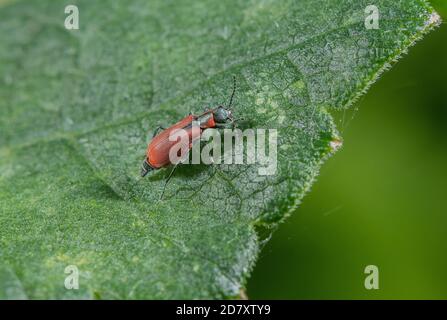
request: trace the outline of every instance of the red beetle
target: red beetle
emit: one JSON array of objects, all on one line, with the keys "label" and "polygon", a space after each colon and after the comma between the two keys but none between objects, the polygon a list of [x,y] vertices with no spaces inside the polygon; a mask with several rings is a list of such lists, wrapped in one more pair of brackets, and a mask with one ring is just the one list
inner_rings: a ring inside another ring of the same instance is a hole
[{"label": "red beetle", "polygon": [[[191,114],[170,127],[166,129],[159,127],[155,130],[153,137],[147,148],[146,157],[141,169],[141,176],[144,177],[151,171],[166,167],[172,164],[169,155],[170,149],[179,141],[170,141],[169,137],[175,130],[182,129],[188,133],[189,141],[189,149],[191,149],[193,141],[201,137],[203,131],[209,128],[223,128],[234,124],[234,119],[230,109],[233,99],[236,87],[236,83],[234,78],[234,85],[233,90],[228,107],[219,106],[213,109],[208,110],[197,116]],[[165,182],[165,186],[171,177],[177,166],[176,164]],[[160,129],[164,130],[158,133]],[[197,125],[193,125],[194,121]],[[164,190],[161,197],[163,196]]]}]

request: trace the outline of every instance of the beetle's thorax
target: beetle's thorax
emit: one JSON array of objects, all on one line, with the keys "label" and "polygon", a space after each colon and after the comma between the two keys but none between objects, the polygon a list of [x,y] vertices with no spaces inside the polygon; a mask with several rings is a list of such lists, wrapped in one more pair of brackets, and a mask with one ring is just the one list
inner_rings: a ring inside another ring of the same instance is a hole
[{"label": "beetle's thorax", "polygon": [[214,118],[212,111],[208,111],[198,116],[197,117],[195,120],[202,129],[210,128],[214,128],[215,127],[215,123]]}]

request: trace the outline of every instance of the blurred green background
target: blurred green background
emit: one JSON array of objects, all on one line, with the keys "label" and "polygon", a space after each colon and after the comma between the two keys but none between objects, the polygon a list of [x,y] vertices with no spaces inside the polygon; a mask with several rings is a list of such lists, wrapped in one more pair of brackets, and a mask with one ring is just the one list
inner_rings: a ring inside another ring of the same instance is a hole
[{"label": "blurred green background", "polygon": [[[338,126],[344,138],[344,147],[323,165],[320,176],[298,210],[275,233],[262,252],[248,285],[248,297],[255,299],[447,299],[447,22],[447,0],[437,0],[432,3],[445,21],[442,26],[417,44],[402,60],[383,76],[356,105],[356,110],[337,115]],[[379,266],[379,290],[366,290],[364,286],[364,268],[370,264]]]}]

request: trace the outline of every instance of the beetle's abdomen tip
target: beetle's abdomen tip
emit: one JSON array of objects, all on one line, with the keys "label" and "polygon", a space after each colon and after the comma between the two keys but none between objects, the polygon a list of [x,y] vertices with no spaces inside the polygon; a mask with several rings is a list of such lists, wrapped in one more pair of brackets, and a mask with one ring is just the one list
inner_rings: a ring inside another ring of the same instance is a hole
[{"label": "beetle's abdomen tip", "polygon": [[140,173],[141,177],[145,177],[147,175],[148,171],[143,168],[141,168],[141,172]]},{"label": "beetle's abdomen tip", "polygon": [[147,161],[148,160],[145,160],[142,165],[140,175],[142,176],[140,177],[145,177],[148,173],[149,172],[154,169],[152,168],[154,167],[151,167]]}]

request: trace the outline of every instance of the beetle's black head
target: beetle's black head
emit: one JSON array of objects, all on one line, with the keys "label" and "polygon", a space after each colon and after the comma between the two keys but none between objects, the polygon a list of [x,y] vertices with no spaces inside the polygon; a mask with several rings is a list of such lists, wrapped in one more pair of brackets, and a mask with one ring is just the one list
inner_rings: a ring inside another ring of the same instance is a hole
[{"label": "beetle's black head", "polygon": [[223,107],[224,106],[220,106],[214,110],[213,113],[214,119],[216,123],[220,123],[221,124],[231,122],[233,122],[233,118],[232,114],[230,110]]}]

